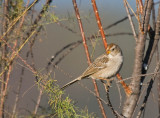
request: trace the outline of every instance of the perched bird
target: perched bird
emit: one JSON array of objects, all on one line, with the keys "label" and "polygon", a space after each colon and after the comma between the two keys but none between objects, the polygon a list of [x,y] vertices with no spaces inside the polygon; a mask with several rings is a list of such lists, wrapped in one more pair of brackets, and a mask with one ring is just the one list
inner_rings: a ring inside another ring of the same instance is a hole
[{"label": "perched bird", "polygon": [[111,78],[112,77],[113,77],[118,73],[122,66],[123,62],[123,55],[121,50],[119,46],[115,44],[112,43],[107,46],[106,53],[101,55],[93,61],[93,63],[89,65],[87,69],[77,78],[68,83],[61,88],[61,89],[65,89],[65,88],[82,79],[89,77],[93,79],[107,80]]}]

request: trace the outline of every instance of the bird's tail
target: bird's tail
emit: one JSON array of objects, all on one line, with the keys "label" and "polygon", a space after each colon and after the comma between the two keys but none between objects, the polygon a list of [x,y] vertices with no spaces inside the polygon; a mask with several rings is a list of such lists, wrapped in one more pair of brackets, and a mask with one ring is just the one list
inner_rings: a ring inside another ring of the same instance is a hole
[{"label": "bird's tail", "polygon": [[76,82],[77,82],[83,78],[81,76],[77,78],[64,85],[61,89],[62,90],[63,90],[67,87],[75,83]]}]

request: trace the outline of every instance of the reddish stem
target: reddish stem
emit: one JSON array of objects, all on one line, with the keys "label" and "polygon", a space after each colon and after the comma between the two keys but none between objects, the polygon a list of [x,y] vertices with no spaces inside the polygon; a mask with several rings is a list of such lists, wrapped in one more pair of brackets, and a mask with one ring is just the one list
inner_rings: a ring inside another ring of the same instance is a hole
[{"label": "reddish stem", "polygon": [[118,81],[119,79],[122,86],[123,87],[125,92],[127,96],[131,95],[132,91],[131,90],[128,86],[123,80],[119,73],[117,75]]},{"label": "reddish stem", "polygon": [[80,29],[83,42],[83,44],[87,58],[88,62],[89,65],[91,62],[90,57],[87,44],[86,41],[86,40],[83,28],[82,23],[80,17],[79,11],[77,5],[76,0],[72,0],[74,7],[74,8],[76,15],[79,25],[79,27]]},{"label": "reddish stem", "polygon": [[[82,24],[80,17],[79,11],[77,5],[76,0],[72,0],[74,7],[74,8],[76,15],[79,25],[79,26],[81,33],[82,38],[84,47],[85,48],[85,52],[87,57],[88,65],[92,64],[91,63],[90,54],[89,56],[88,46],[87,45],[85,36]],[[104,118],[108,118],[107,117],[105,113],[103,105],[100,99],[99,98],[100,96],[97,85],[95,80],[92,79],[92,83],[93,82],[96,94],[98,103],[99,103],[99,106],[101,110],[102,114]]]},{"label": "reddish stem", "polygon": [[95,0],[91,0],[92,2],[92,4],[95,15],[99,29],[99,30],[101,34],[104,45],[105,49],[107,49],[107,43],[105,35],[101,22],[98,11]]}]

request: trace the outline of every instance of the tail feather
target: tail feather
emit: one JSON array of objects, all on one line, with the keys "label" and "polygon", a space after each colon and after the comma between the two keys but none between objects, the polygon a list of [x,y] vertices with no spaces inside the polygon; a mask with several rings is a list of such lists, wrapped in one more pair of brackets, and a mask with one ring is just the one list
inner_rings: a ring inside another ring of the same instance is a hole
[{"label": "tail feather", "polygon": [[63,90],[67,87],[79,81],[80,79],[81,81],[81,77],[79,77],[75,79],[64,85],[61,89],[62,90]]}]

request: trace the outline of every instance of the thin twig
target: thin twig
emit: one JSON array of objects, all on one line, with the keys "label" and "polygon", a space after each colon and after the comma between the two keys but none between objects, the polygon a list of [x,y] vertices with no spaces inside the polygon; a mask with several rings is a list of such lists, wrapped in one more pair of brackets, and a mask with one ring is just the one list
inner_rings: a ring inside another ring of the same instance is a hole
[{"label": "thin twig", "polygon": [[[160,72],[155,72],[157,73],[152,72],[154,73],[150,73],[137,75],[134,77],[140,77],[147,76],[151,76],[155,74],[160,74]],[[122,80],[117,81],[116,83],[120,83],[121,81],[125,81],[135,78],[133,77],[127,77],[129,78],[125,78]]]},{"label": "thin twig", "polygon": [[[158,80],[157,84],[157,88],[158,100],[158,104],[159,116],[160,118],[160,73],[157,78]],[[159,58],[159,54],[158,47],[157,45],[156,52],[156,61],[158,64]]]},{"label": "thin twig", "polygon": [[[6,82],[6,78],[8,79],[10,79],[6,77],[8,76],[6,71],[5,73],[3,73],[1,81],[2,81],[1,86],[1,91],[0,106],[0,117],[3,118],[4,118],[4,111],[5,97],[5,93],[4,93],[6,88],[4,87],[6,87],[5,82]],[[8,18],[7,18],[9,10],[9,1],[7,0],[4,1],[4,5],[3,9],[4,15],[2,19],[2,33],[5,33],[7,31],[9,22],[8,23]],[[2,60],[1,64],[2,63],[1,67],[1,71],[6,68],[7,63],[5,59],[6,58],[7,58],[8,49],[6,43],[2,48],[2,55],[1,55],[3,60]],[[4,37],[6,42],[7,40],[8,42],[8,38],[7,33]],[[9,68],[11,65],[10,63]]]},{"label": "thin twig", "polygon": [[40,89],[38,98],[36,104],[34,111],[34,114],[38,114],[37,113],[40,103],[43,91],[44,90]]},{"label": "thin twig", "polygon": [[115,79],[115,80],[119,94],[120,101],[119,108],[121,107],[122,103],[122,96],[119,84],[117,83],[117,79]]},{"label": "thin twig", "polygon": [[[147,88],[147,86],[145,86],[142,91],[140,95],[138,102],[137,100],[137,105],[135,109],[139,107],[138,105],[140,104],[141,100],[141,99],[143,96],[143,95],[145,92]],[[134,110],[133,114],[135,114],[136,110]],[[149,83],[149,82],[150,81],[146,82]]]},{"label": "thin twig", "polygon": [[[157,74],[154,74],[149,83],[146,94],[144,98],[143,103],[141,106],[140,111],[139,110],[138,114],[136,118],[140,118],[146,105],[147,101],[149,96],[154,82],[157,76]],[[160,61],[159,61],[156,67],[154,73],[155,71],[155,73],[159,71],[160,67]]]},{"label": "thin twig", "polygon": [[[20,31],[22,28],[24,22],[25,14],[22,16],[22,18],[17,31],[17,35],[19,35]],[[27,0],[26,9],[28,7],[30,0]]]},{"label": "thin twig", "polygon": [[[20,77],[20,78],[17,90],[15,101],[12,112],[12,118],[14,118],[16,113],[16,111],[18,104],[19,100],[20,92],[22,85],[22,77]],[[20,73],[24,73],[24,69],[23,71]]]},{"label": "thin twig", "polygon": [[126,11],[128,15],[128,17],[131,27],[136,43],[138,39],[137,36],[134,24],[133,23],[130,12],[129,11],[128,6],[126,0],[122,0],[124,1],[124,5],[126,9]]},{"label": "thin twig", "polygon": [[106,92],[106,96],[108,101],[108,105],[112,112],[115,117],[117,118],[121,115],[117,114],[117,112],[115,112],[115,111],[110,100],[109,93],[109,86],[105,85],[107,84],[102,81],[104,87]]},{"label": "thin twig", "polygon": [[160,115],[160,76],[158,76],[157,88],[158,98],[158,105],[159,117]]},{"label": "thin twig", "polygon": [[1,114],[3,117],[4,113],[4,108],[5,98],[7,94],[7,90],[10,77],[11,70],[12,68],[12,64],[10,64],[9,67],[7,75],[7,78],[4,85],[5,85],[4,88],[3,92],[1,96]]},{"label": "thin twig", "polygon": [[155,7],[153,2],[152,9],[152,18],[153,28],[154,32],[156,30],[155,27],[156,29],[156,24],[155,11]]}]

